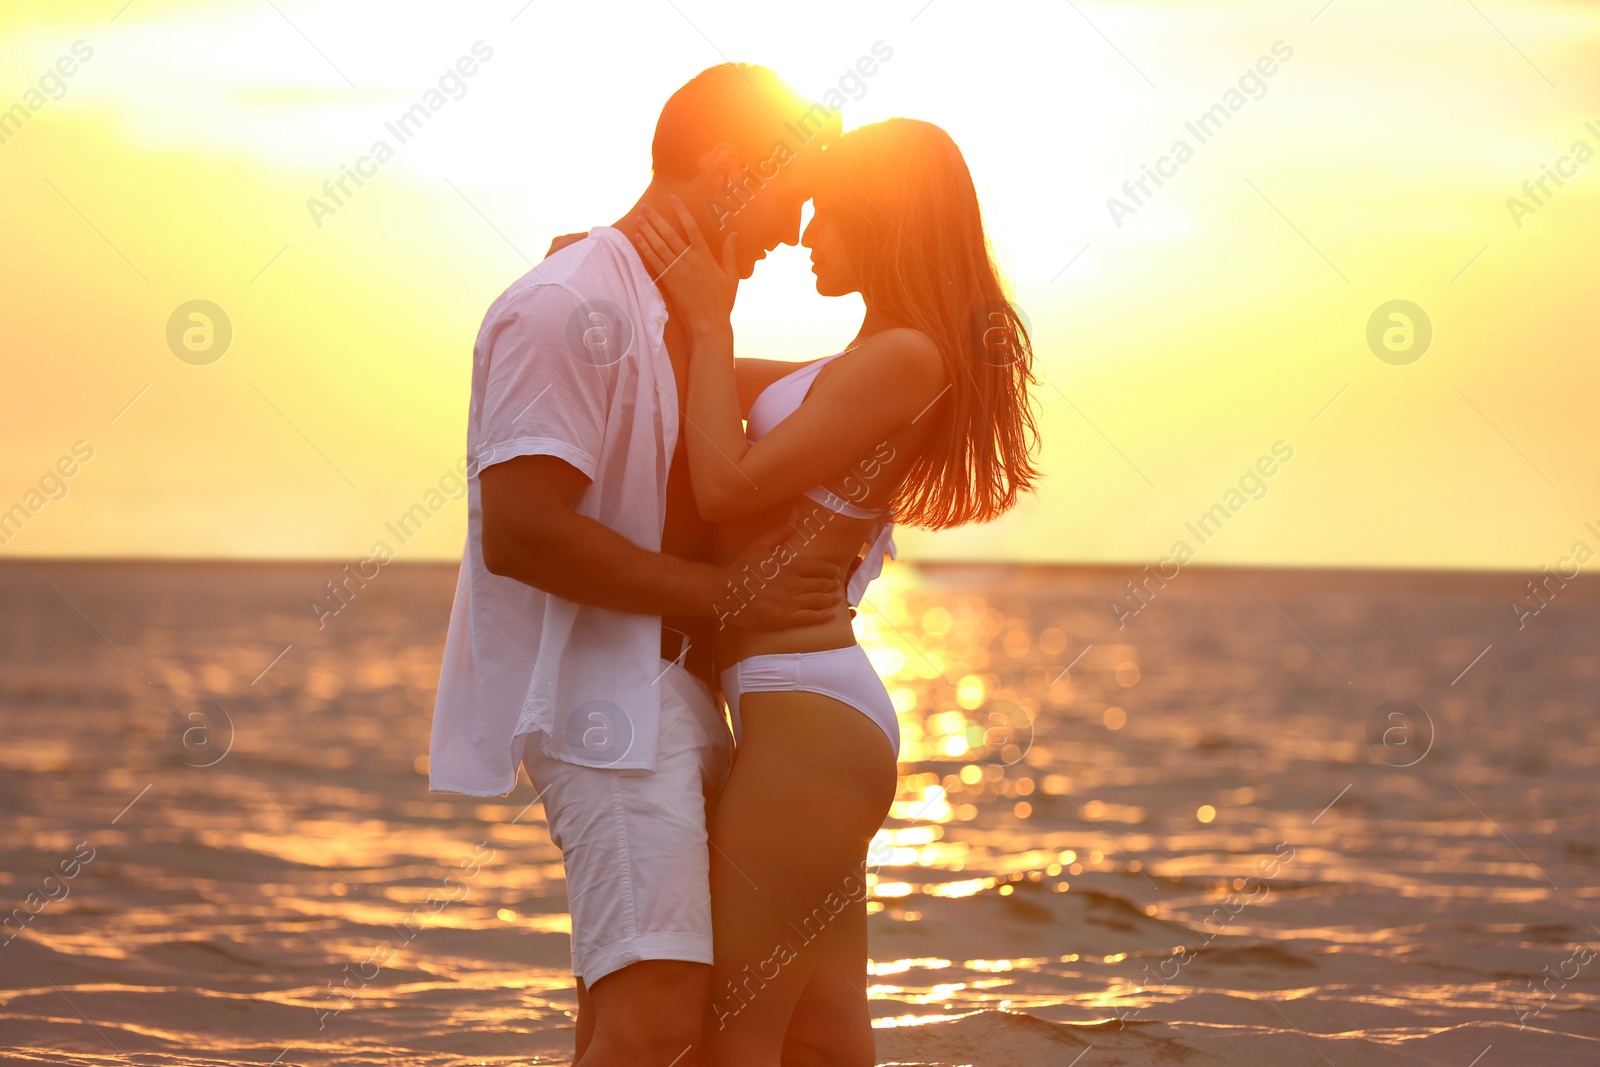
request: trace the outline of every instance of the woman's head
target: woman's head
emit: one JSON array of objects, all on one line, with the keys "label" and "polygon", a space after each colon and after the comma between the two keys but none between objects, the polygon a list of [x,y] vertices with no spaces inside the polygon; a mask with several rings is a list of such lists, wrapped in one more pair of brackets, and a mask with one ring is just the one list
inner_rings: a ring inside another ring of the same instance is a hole
[{"label": "woman's head", "polygon": [[942,128],[916,119],[894,118],[844,133],[821,156],[814,193],[814,214],[802,240],[811,251],[818,292],[828,296],[860,292],[869,309],[883,319],[920,330],[939,347],[952,386],[927,413],[938,428],[894,500],[898,522],[934,528],[991,520],[1010,508],[1039,476],[1032,463],[1038,436],[1027,388],[1037,382],[1028,332],[1022,318],[1006,296],[991,258],[973,182],[960,150]]}]

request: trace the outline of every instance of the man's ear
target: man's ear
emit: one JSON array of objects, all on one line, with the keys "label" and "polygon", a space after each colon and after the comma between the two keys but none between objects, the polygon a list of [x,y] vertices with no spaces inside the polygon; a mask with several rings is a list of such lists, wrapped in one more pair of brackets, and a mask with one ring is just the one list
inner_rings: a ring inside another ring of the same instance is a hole
[{"label": "man's ear", "polygon": [[699,158],[696,182],[703,185],[692,197],[700,202],[687,205],[697,216],[697,222],[715,248],[721,247],[714,235],[725,233],[727,222],[741,210],[748,195],[741,181],[744,164],[737,149],[730,143],[723,142],[710,147]]},{"label": "man's ear", "polygon": [[730,181],[736,185],[742,169],[742,162],[739,152],[731,143],[723,142],[709,148],[702,156],[700,161],[702,172],[715,190],[720,191]]}]

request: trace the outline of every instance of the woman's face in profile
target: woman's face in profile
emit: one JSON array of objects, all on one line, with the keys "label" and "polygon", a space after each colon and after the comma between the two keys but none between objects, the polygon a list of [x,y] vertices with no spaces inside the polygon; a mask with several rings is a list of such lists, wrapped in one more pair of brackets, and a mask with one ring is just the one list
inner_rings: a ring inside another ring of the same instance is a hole
[{"label": "woman's face in profile", "polygon": [[860,286],[844,235],[844,216],[825,197],[813,199],[813,215],[802,236],[802,244],[811,251],[812,270],[816,277],[816,288],[819,294],[826,296],[842,296],[859,290]]}]

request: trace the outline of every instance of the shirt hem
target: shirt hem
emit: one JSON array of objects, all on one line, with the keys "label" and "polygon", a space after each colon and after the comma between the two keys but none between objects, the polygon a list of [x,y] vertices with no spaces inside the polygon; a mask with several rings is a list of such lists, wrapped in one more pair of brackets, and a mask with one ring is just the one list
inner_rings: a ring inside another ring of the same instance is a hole
[{"label": "shirt hem", "polygon": [[515,788],[517,783],[514,775],[511,782],[505,789],[488,790],[480,788],[462,786],[441,782],[436,784],[430,781],[428,789],[429,794],[439,793],[444,794],[458,794],[479,797],[501,797],[509,795]]},{"label": "shirt hem", "polygon": [[598,469],[598,458],[588,450],[562,439],[543,436],[513,438],[480,449],[469,469],[473,475],[478,475],[486,468],[512,459],[530,455],[547,455],[564,460],[579,470],[591,482],[595,480]]},{"label": "shirt hem", "polygon": [[590,987],[603,977],[636,963],[648,960],[673,960],[711,965],[714,961],[711,934],[686,931],[655,931],[620,940],[582,954],[581,973],[575,972]]}]

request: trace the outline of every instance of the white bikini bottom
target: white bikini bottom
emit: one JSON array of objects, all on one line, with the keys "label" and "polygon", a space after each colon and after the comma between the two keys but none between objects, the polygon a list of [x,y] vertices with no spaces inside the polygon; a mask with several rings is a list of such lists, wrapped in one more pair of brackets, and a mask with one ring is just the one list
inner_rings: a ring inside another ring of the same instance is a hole
[{"label": "white bikini bottom", "polygon": [[724,670],[721,675],[724,696],[730,710],[735,739],[741,739],[740,696],[748,692],[793,691],[811,692],[834,698],[858,710],[884,730],[897,756],[899,751],[899,731],[896,713],[882,681],[872,666],[864,649],[854,644],[838,648],[809,652],[756,655],[739,661]]}]

